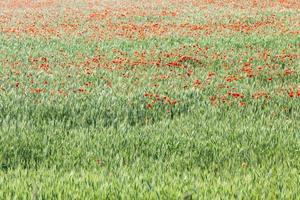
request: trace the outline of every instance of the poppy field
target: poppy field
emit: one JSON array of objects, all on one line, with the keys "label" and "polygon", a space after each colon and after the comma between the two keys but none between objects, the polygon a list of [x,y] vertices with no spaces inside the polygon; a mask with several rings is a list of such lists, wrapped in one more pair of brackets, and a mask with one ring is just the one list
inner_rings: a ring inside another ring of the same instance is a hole
[{"label": "poppy field", "polygon": [[102,0],[68,0],[64,1],[52,0],[0,0],[0,199],[299,199],[300,191],[300,2],[296,0],[251,1],[227,0]]}]

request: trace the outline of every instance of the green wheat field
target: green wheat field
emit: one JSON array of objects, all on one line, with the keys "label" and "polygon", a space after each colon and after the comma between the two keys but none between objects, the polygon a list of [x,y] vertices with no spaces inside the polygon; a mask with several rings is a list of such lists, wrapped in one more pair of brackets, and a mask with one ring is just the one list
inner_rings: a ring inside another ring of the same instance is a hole
[{"label": "green wheat field", "polygon": [[251,1],[225,0],[124,0],[69,0],[65,1],[51,0],[0,0],[0,199],[32,200],[43,199],[183,199],[300,199],[300,2],[296,0]]}]

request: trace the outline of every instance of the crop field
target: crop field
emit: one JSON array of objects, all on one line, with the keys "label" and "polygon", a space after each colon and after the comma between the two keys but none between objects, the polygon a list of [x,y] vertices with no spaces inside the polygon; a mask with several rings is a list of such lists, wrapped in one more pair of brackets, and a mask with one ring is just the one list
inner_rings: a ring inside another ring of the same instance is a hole
[{"label": "crop field", "polygon": [[0,199],[186,199],[300,199],[300,1],[295,0],[131,0],[0,0]]}]

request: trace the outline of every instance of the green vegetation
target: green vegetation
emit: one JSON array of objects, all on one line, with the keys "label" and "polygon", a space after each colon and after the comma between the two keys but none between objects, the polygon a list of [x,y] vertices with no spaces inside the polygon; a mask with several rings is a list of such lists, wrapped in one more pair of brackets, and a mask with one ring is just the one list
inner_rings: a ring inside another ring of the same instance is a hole
[{"label": "green vegetation", "polygon": [[[35,36],[27,33],[13,34],[2,31],[0,38],[0,199],[299,199],[300,169],[300,72],[300,35],[294,33],[295,16],[299,16],[297,8],[280,12],[276,7],[249,16],[237,8],[237,14],[222,12],[204,17],[211,10],[211,5],[202,13],[181,13],[176,19],[175,14],[160,17],[135,15],[121,18],[116,14],[109,17],[114,20],[87,22],[80,14],[82,26],[68,36],[67,30],[61,36],[45,37],[37,31]],[[88,30],[86,34],[76,34],[90,26],[117,27],[119,21],[130,27],[123,35],[116,31],[125,31],[117,28],[101,40],[93,37],[94,30]],[[133,25],[147,25],[157,20],[161,28],[177,27],[174,34],[148,29],[134,29]],[[188,23],[197,25],[197,20],[206,28],[188,27]],[[4,29],[15,25],[12,22],[0,26]],[[56,21],[55,26],[59,26],[60,21]],[[142,30],[145,35],[140,37]]]}]

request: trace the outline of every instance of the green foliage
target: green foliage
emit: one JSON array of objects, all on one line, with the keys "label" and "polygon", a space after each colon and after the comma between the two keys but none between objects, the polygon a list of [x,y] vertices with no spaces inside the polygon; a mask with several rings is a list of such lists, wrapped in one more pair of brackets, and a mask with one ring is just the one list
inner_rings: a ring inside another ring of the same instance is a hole
[{"label": "green foliage", "polygon": [[[268,19],[275,13],[275,19],[288,24],[287,31],[278,32],[278,26],[261,27],[262,31],[245,32],[228,29],[206,35],[202,29],[196,35],[176,33],[167,36],[154,35],[143,38],[125,38],[87,39],[93,31],[87,31],[86,35],[71,37],[67,34],[50,38],[26,35],[13,36],[2,33],[0,37],[0,199],[298,199],[300,194],[300,131],[300,99],[296,92],[299,87],[299,35],[286,33],[294,28],[288,19],[298,14],[291,9],[281,13],[275,9],[262,11],[247,18],[243,12],[231,14],[231,18],[222,18],[226,10],[203,17],[207,11],[181,14],[178,19],[171,16],[136,16],[125,18],[113,18],[114,23],[136,23],[140,25],[150,22],[174,22],[179,24],[187,20],[191,24],[206,24],[214,25],[241,21],[247,25]],[[181,61],[184,67],[173,67],[169,64],[178,60],[183,56],[191,56],[197,59]],[[249,76],[244,68],[249,61],[255,76]],[[292,87],[295,93],[293,97],[288,95]],[[81,21],[83,28],[90,23]],[[93,24],[105,26],[104,21]],[[125,59],[124,63],[117,63],[119,59]],[[243,97],[233,97],[234,92]],[[291,56],[282,59],[282,54]],[[238,79],[228,81],[231,76]],[[201,53],[195,53],[200,47]]]}]

